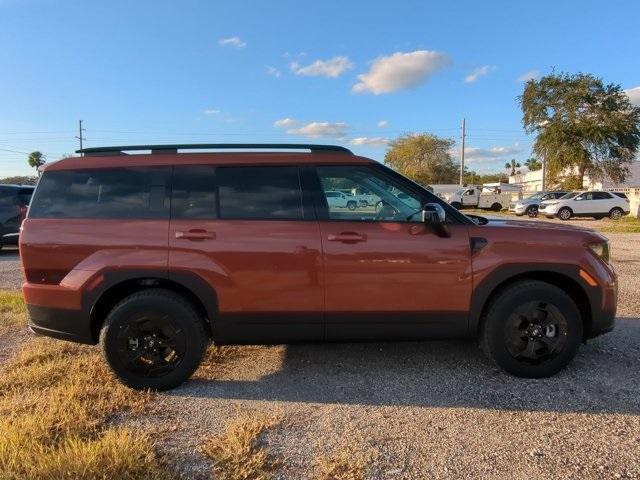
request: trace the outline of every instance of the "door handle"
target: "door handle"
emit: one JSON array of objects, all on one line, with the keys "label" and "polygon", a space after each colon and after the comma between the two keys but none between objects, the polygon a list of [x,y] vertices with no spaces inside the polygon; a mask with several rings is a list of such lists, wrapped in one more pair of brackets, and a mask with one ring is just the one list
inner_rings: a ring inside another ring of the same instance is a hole
[{"label": "door handle", "polygon": [[366,235],[353,232],[342,232],[338,234],[328,234],[327,239],[329,241],[333,241],[347,243],[351,243],[366,242],[367,240]]},{"label": "door handle", "polygon": [[178,239],[196,240],[215,239],[216,237],[215,233],[211,232],[201,229],[193,229],[185,232],[181,231],[175,231],[175,238]]}]

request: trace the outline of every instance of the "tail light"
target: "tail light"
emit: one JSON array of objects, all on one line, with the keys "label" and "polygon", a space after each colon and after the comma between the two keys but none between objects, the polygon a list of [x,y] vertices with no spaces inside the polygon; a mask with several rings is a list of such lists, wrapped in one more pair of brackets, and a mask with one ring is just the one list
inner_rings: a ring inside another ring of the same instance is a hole
[{"label": "tail light", "polygon": [[28,206],[24,205],[20,205],[22,206],[19,206],[19,212],[20,222],[22,222],[26,217],[28,210]]}]

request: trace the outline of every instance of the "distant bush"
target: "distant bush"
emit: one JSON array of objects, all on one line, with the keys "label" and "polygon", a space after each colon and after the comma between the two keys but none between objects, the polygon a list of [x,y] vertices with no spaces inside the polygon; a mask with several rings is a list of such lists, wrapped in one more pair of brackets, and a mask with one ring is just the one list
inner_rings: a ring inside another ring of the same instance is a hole
[{"label": "distant bush", "polygon": [[30,185],[35,185],[37,181],[38,177],[36,176],[14,176],[10,177],[0,178],[0,184],[9,184]]}]

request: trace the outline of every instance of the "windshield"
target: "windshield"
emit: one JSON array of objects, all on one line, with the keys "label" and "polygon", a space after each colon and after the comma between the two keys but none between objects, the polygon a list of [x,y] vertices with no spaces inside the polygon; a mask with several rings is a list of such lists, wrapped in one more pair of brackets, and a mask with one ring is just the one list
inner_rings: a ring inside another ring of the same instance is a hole
[{"label": "windshield", "polygon": [[541,192],[534,194],[526,198],[529,200],[533,200],[540,199],[543,195],[543,193]]},{"label": "windshield", "polygon": [[581,192],[570,192],[566,194],[563,196],[559,198],[561,199],[569,199],[573,198],[579,194]]},{"label": "windshield", "polygon": [[462,189],[457,191],[456,190],[455,194],[458,195],[462,196],[466,190],[467,189]]}]

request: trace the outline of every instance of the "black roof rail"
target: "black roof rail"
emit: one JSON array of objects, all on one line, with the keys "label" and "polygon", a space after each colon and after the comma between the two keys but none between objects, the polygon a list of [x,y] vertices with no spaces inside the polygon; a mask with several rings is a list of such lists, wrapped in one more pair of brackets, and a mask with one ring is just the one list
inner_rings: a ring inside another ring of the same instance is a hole
[{"label": "black roof rail", "polygon": [[159,145],[138,145],[95,147],[76,150],[76,153],[104,155],[121,155],[128,151],[151,150],[152,153],[176,153],[180,150],[228,149],[257,149],[280,150],[309,150],[312,152],[339,152],[353,154],[350,150],[344,147],[335,145],[305,144],[275,144],[259,143],[245,144],[222,143],[218,144],[181,144]]}]

